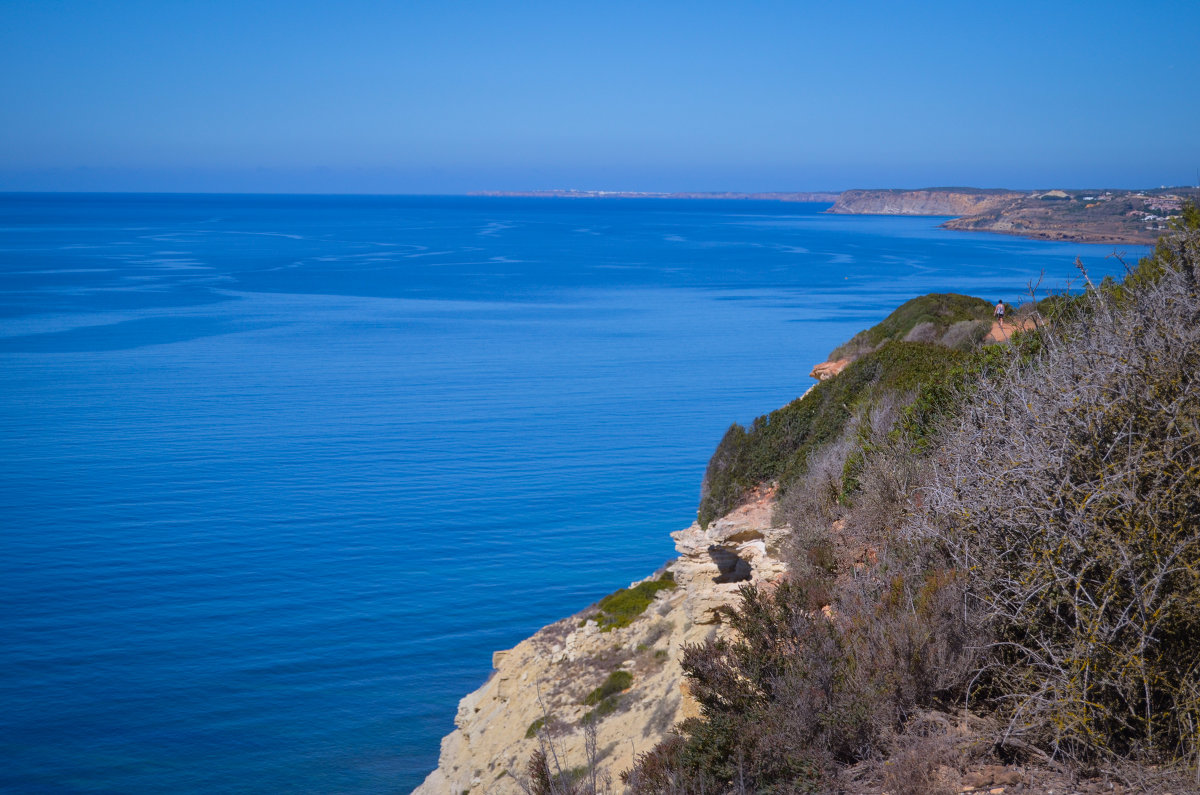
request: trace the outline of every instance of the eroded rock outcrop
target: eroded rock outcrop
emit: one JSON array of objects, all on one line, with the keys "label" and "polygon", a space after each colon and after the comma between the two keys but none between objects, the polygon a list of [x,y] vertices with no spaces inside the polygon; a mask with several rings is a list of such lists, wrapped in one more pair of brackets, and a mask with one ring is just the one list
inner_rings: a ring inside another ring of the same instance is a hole
[{"label": "eroded rock outcrop", "polygon": [[[443,739],[438,767],[415,792],[421,795],[475,793],[519,794],[529,758],[540,742],[552,742],[566,769],[585,764],[583,717],[595,707],[582,702],[614,671],[628,671],[634,684],[615,701],[615,710],[599,719],[597,726],[598,769],[619,788],[619,773],[630,768],[636,755],[650,750],[679,721],[698,712],[688,694],[679,660],[683,646],[702,641],[723,629],[714,613],[715,608],[736,603],[738,588],[745,582],[768,585],[786,570],[776,551],[786,531],[772,523],[774,492],[764,491],[742,507],[702,529],[696,524],[672,534],[681,557],[667,567],[678,585],[673,589],[659,591],[651,605],[628,626],[602,631],[591,608],[545,627],[512,649],[493,654],[494,673],[483,686],[460,701],[453,732]],[[537,721],[544,721],[543,737],[536,736]]]},{"label": "eroded rock outcrop", "polygon": [[823,362],[815,366],[810,373],[810,377],[817,379],[819,381],[825,381],[840,373],[852,362],[852,358],[840,358],[840,359]]},{"label": "eroded rock outcrop", "polygon": [[677,581],[685,583],[683,609],[689,621],[699,625],[718,623],[714,612],[717,607],[736,604],[739,587],[745,582],[761,585],[772,583],[787,570],[778,552],[787,532],[786,528],[775,526],[772,520],[774,505],[774,491],[768,490],[759,493],[750,501],[726,516],[715,520],[704,530],[696,523],[671,535],[681,556],[673,565]]}]

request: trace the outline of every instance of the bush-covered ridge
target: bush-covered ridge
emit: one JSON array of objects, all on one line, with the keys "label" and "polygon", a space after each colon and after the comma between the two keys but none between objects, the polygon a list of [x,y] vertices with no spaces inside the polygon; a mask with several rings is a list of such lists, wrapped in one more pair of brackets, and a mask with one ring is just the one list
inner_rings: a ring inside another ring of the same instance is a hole
[{"label": "bush-covered ridge", "polygon": [[[965,324],[969,327],[979,323],[990,325],[994,305],[983,299],[959,294],[946,293],[920,296],[905,302],[878,324],[859,333],[830,353],[829,360],[855,358],[866,352],[876,349],[888,341],[903,340],[923,342],[942,342],[949,330],[957,324]],[[955,347],[962,342],[958,333],[947,347]]]},{"label": "bush-covered ridge", "polygon": [[767,481],[778,481],[783,492],[806,472],[809,454],[843,434],[851,417],[892,392],[916,392],[946,380],[966,365],[991,326],[992,305],[982,299],[956,294],[933,294],[911,299],[871,329],[865,330],[831,353],[830,359],[849,358],[855,360],[839,375],[817,384],[809,393],[782,408],[757,418],[748,429],[734,422],[723,437],[706,468],[697,518],[702,526],[728,513],[756,488]]},{"label": "bush-covered ridge", "polygon": [[950,372],[966,363],[966,354],[936,344],[890,341],[878,350],[860,357],[837,376],[817,384],[808,394],[779,409],[756,419],[748,429],[734,423],[726,433],[709,462],[703,481],[698,517],[702,527],[731,511],[754,489],[765,482],[778,480],[782,493],[806,473],[811,452],[841,436],[855,412],[865,409],[887,392],[912,392],[947,377]]}]

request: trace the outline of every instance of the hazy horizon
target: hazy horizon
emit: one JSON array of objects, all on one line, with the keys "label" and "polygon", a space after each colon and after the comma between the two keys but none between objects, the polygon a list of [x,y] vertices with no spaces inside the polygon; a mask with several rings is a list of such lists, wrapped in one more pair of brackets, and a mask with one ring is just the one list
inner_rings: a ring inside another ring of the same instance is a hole
[{"label": "hazy horizon", "polygon": [[350,2],[158,3],[136,0],[118,5],[11,0],[0,35],[0,99],[8,117],[0,133],[0,191],[287,193],[458,195],[477,191],[569,189],[659,192],[804,191],[941,186],[1129,188],[1195,184],[1200,164],[1200,97],[1189,62],[1200,6],[1175,2],[1016,4],[988,8],[934,1],[914,8],[874,1],[842,6],[774,1],[734,7],[718,3],[611,3],[603,7],[479,2],[464,6]]},{"label": "hazy horizon", "polygon": [[[496,188],[476,191],[414,192],[328,191],[199,190],[82,190],[66,189],[0,190],[0,195],[41,194],[120,195],[185,195],[274,196],[321,196],[418,198],[423,196],[451,198],[456,197],[502,197],[495,194],[513,194],[513,198],[523,197],[527,194],[557,192],[628,194],[644,194],[648,200],[662,197],[683,198],[690,194],[747,194],[840,193],[851,190],[1010,190],[1015,192],[1060,189],[1073,191],[1107,189],[1130,190],[1158,190],[1175,188],[1186,189],[1200,186],[1183,184],[1171,185],[1047,185],[1032,186],[982,185],[910,185],[886,187],[858,185],[841,189],[753,189],[662,191],[634,189],[577,187],[566,188],[552,187],[538,187],[523,189]],[[591,198],[636,199],[638,196],[569,196],[568,198]]]}]

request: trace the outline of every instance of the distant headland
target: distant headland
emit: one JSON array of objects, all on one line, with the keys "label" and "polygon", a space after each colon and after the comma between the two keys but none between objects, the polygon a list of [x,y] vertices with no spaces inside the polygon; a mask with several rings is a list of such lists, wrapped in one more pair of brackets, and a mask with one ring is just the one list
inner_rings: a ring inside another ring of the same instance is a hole
[{"label": "distant headland", "polygon": [[477,196],[599,199],[677,199],[742,200],[830,203],[829,214],[953,216],[941,226],[950,230],[991,232],[1037,239],[1125,245],[1151,245],[1179,214],[1185,200],[1200,201],[1200,188],[1174,187],[1140,190],[1110,189],[1058,189],[1027,191],[955,187],[908,190],[849,190],[842,192],[654,192],[579,190],[489,191],[470,194]]}]

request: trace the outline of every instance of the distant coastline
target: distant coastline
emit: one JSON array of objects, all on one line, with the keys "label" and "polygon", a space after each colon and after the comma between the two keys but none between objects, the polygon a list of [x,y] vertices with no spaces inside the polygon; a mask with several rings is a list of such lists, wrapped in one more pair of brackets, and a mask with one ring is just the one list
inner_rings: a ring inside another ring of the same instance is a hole
[{"label": "distant coastline", "polygon": [[554,190],[518,191],[482,191],[469,193],[470,196],[499,197],[570,198],[645,199],[697,199],[720,200],[752,200],[825,203],[835,203],[841,194],[837,192],[672,192],[605,191],[597,190]]},{"label": "distant coastline", "polygon": [[950,230],[988,232],[1035,239],[1122,245],[1150,246],[1178,215],[1184,201],[1200,202],[1200,188],[1170,187],[1142,190],[1104,189],[1019,191],[960,187],[907,190],[850,190],[839,192],[657,192],[577,190],[503,191],[474,192],[470,196],[596,199],[746,200],[825,203],[833,205],[825,212],[835,214],[876,215],[951,216],[942,226]]}]

